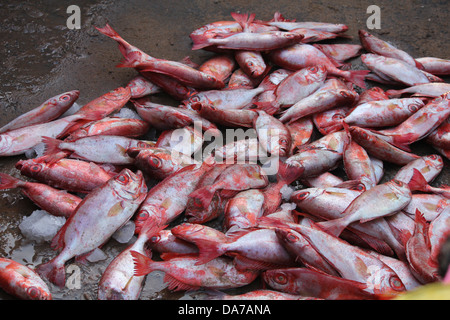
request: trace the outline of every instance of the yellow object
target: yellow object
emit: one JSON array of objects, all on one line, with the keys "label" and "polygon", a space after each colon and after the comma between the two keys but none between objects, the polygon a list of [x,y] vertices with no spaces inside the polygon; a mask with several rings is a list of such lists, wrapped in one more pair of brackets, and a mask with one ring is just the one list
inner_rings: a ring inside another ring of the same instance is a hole
[{"label": "yellow object", "polygon": [[423,286],[418,287],[413,290],[404,293],[397,296],[394,300],[450,300],[450,284],[437,283],[428,284]]}]

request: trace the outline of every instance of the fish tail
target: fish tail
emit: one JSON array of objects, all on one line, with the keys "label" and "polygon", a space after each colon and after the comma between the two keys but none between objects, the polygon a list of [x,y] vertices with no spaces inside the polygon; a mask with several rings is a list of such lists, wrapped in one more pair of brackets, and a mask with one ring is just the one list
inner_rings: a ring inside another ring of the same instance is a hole
[{"label": "fish tail", "polygon": [[254,13],[250,14],[250,16],[247,14],[243,14],[235,12],[232,12],[231,15],[241,26],[244,30],[254,21],[256,14]]},{"label": "fish tail", "polygon": [[60,265],[62,264],[57,263],[55,259],[53,259],[49,261],[49,262],[41,264],[36,267],[36,272],[41,276],[47,279],[54,284],[62,288],[65,284],[65,271],[64,264]]},{"label": "fish tail", "polygon": [[257,110],[261,110],[265,112],[270,115],[274,115],[279,110],[280,106],[278,103],[270,101],[260,101],[262,102],[254,101],[256,102],[252,102],[257,106]]},{"label": "fish tail", "polygon": [[[137,67],[140,62],[141,58],[141,54],[138,52],[135,51],[131,52],[124,54],[124,57],[118,65],[115,66],[121,68],[123,67],[126,67],[133,68]],[[142,70],[145,71],[152,71],[150,70]]]},{"label": "fish tail", "polygon": [[10,189],[18,187],[24,184],[24,182],[19,179],[16,178],[4,173],[0,173],[0,190]]},{"label": "fish tail", "polygon": [[43,144],[44,142],[44,155],[48,155],[55,154],[61,151],[62,151],[59,146],[62,141],[60,140],[45,136],[42,139]]},{"label": "fish tail", "polygon": [[295,166],[287,164],[283,161],[279,161],[279,165],[277,177],[278,177],[278,181],[283,181],[288,185],[297,180],[301,177],[305,169],[301,166]]},{"label": "fish tail", "polygon": [[347,225],[343,219],[339,218],[337,219],[319,222],[315,225],[318,225],[321,229],[330,234],[334,236],[339,237],[339,236],[346,227]]},{"label": "fish tail", "polygon": [[196,241],[195,243],[197,246],[199,250],[199,254],[197,262],[194,264],[199,265],[204,264],[224,254],[225,250],[220,248],[221,244],[222,243],[218,241],[213,239],[209,239],[207,240],[203,239],[200,241]]},{"label": "fish tail", "polygon": [[349,70],[347,73],[346,79],[356,85],[364,89],[366,88],[365,79],[366,75],[371,72],[369,71],[371,70]]},{"label": "fish tail", "polygon": [[211,202],[214,196],[216,190],[215,189],[208,186],[195,190],[188,197],[193,198],[195,204],[200,207],[207,208]]},{"label": "fish tail", "polygon": [[119,46],[119,49],[122,54],[122,55],[127,56],[127,52],[129,47],[130,47],[130,44],[123,39],[109,24],[106,24],[105,27],[101,28],[95,27],[98,31],[107,36],[118,42]]},{"label": "fish tail", "polygon": [[418,170],[414,168],[413,170],[413,174],[408,184],[409,187],[411,191],[427,191],[428,183],[422,174]]},{"label": "fish tail", "polygon": [[425,68],[422,63],[421,63],[418,61],[414,59],[415,64],[416,68],[418,68],[420,70],[425,70]]},{"label": "fish tail", "polygon": [[202,49],[206,47],[210,46],[209,38],[208,38],[205,36],[197,36],[191,40],[195,41],[194,42],[192,48],[192,50],[197,50]]},{"label": "fish tail", "polygon": [[133,258],[134,264],[134,275],[137,276],[143,276],[153,271],[154,270],[150,267],[153,261],[152,259],[140,253],[133,250],[130,252]]}]

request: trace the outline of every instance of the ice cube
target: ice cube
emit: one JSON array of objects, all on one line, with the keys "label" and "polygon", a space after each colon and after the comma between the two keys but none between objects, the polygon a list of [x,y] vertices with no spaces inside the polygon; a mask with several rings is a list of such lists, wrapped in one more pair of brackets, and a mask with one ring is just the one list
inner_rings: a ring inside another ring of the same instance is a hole
[{"label": "ice cube", "polygon": [[96,247],[86,258],[87,260],[92,263],[100,261],[107,259],[107,255],[101,249],[97,248]]},{"label": "ice cube", "polygon": [[292,194],[295,190],[295,189],[290,186],[286,184],[280,190],[281,195],[283,200],[288,201],[290,198]]},{"label": "ice cube", "polygon": [[117,242],[122,243],[128,243],[132,238],[134,234],[135,230],[135,225],[133,221],[128,221],[128,222],[113,234],[112,236]]},{"label": "ice cube", "polygon": [[20,223],[19,228],[24,236],[28,239],[35,241],[39,243],[44,242],[51,241],[58,231],[64,224],[66,220],[64,217],[59,217],[51,215],[47,212],[43,210],[34,210],[30,216],[24,217],[22,222]]}]

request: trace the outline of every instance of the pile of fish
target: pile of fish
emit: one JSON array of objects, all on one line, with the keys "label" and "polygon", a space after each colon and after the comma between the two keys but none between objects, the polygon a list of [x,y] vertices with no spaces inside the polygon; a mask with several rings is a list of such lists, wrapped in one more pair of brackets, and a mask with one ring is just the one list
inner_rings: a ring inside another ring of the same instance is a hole
[{"label": "pile of fish", "polygon": [[[216,299],[369,299],[390,298],[425,284],[450,280],[438,271],[440,249],[450,233],[449,187],[429,185],[441,172],[450,154],[450,85],[439,77],[450,74],[450,61],[429,57],[415,59],[405,52],[363,30],[359,32],[361,44],[325,43],[329,39],[348,38],[346,25],[288,20],[278,13],[269,21],[256,20],[254,15],[233,13],[231,21],[220,21],[205,25],[190,34],[194,50],[211,50],[211,57],[199,66],[189,60],[173,61],[153,57],[124,40],[109,24],[97,30],[118,43],[123,59],[118,67],[134,68],[139,74],[127,84],[90,101],[72,115],[61,117],[77,100],[79,91],[70,91],[54,97],[1,128],[0,156],[20,155],[42,143],[46,147],[43,155],[18,161],[16,166],[24,180],[0,173],[0,189],[18,188],[43,211],[68,218],[50,243],[57,252],[54,258],[39,265],[33,270],[7,258],[0,259],[0,287],[23,299],[52,299],[44,279],[62,288],[65,284],[65,263],[74,258],[81,262],[129,221],[134,221],[136,239],[109,264],[98,283],[98,299],[138,299],[147,274],[157,270],[162,272],[170,290],[203,290]],[[244,287],[258,279],[264,282],[264,288],[239,295],[226,295],[226,289]],[[243,139],[215,145],[230,129],[256,133]],[[432,145],[435,154],[419,155],[411,151],[410,145],[418,141]],[[160,93],[170,95],[178,105],[172,106],[152,102],[152,95]],[[399,170],[391,180],[383,179],[385,162],[398,166]],[[127,103],[140,117],[126,118],[115,116]],[[368,70],[352,70],[350,60],[359,56]],[[366,88],[366,79],[394,88],[386,91],[378,87]],[[145,138],[151,128],[158,132],[157,142]],[[344,176],[335,174],[343,168]]]}]

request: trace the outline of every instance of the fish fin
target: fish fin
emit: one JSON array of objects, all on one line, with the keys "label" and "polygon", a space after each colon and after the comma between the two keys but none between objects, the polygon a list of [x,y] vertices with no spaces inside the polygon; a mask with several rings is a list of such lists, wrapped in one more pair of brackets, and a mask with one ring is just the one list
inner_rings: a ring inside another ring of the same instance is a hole
[{"label": "fish fin", "polygon": [[[357,236],[360,242],[361,241],[368,245],[371,248],[377,252],[386,256],[392,256],[394,253],[392,249],[387,243],[380,239],[365,233],[353,228],[350,228],[350,230],[351,234]],[[348,234],[345,235],[348,236]]]},{"label": "fish fin", "polygon": [[167,273],[166,273],[164,277],[164,282],[168,283],[168,289],[172,291],[185,291],[194,289],[199,289],[199,287],[189,285],[177,279],[173,276]]},{"label": "fish fin", "polygon": [[140,253],[133,250],[131,250],[130,253],[132,256],[134,264],[134,275],[137,276],[143,276],[153,271],[153,270],[150,266],[153,261],[152,259]]},{"label": "fish fin", "polygon": [[394,135],[393,138],[393,144],[399,148],[406,151],[405,149],[409,149],[411,151],[408,151],[408,152],[412,151],[410,149],[408,145],[413,142],[415,141],[414,137],[418,134],[410,132],[412,133],[410,133],[399,135]]},{"label": "fish fin", "polygon": [[158,234],[159,232],[167,227],[167,225],[162,226],[153,219],[147,219],[143,224],[140,230],[139,234],[141,235],[145,234],[148,240],[149,239]]},{"label": "fish fin", "polygon": [[385,92],[387,96],[388,96],[392,98],[397,98],[401,96],[404,92],[404,90],[398,90],[390,89]]},{"label": "fish fin", "polygon": [[413,170],[413,174],[408,184],[409,187],[411,191],[427,191],[428,182],[420,172],[420,171],[415,168]]},{"label": "fish fin", "polygon": [[206,263],[224,254],[226,250],[219,247],[222,243],[214,239],[202,239],[202,241],[195,242],[199,250],[199,253],[197,261],[195,264],[197,265],[201,265]]},{"label": "fish fin", "polygon": [[338,237],[347,226],[348,225],[344,222],[346,221],[341,218],[330,220],[316,223],[317,227],[318,226],[324,231],[336,237]]},{"label": "fish fin", "polygon": [[21,180],[4,173],[0,173],[0,190],[10,189],[15,188],[21,186],[25,184],[25,182]]},{"label": "fish fin", "polygon": [[415,64],[416,68],[418,68],[420,70],[425,70],[425,68],[422,63],[421,63],[418,61],[414,59]]},{"label": "fish fin", "polygon": [[257,106],[256,110],[261,110],[265,112],[270,115],[275,115],[273,114],[277,113],[280,108],[280,105],[274,101],[264,101],[258,102],[260,101],[254,101],[253,104],[255,104]]},{"label": "fish fin", "polygon": [[63,150],[59,148],[59,146],[63,141],[53,138],[45,136],[42,137],[42,141],[44,144],[44,150],[43,154],[45,155],[49,155],[58,153]]},{"label": "fish fin", "polygon": [[[124,55],[124,56],[120,63],[115,66],[119,68],[125,67],[134,68],[135,68],[140,61],[141,55],[139,52],[134,51]],[[141,70],[144,71],[146,70]]]},{"label": "fish fin", "polygon": [[233,18],[234,19],[240,24],[244,31],[247,30],[251,23],[252,24],[253,23],[256,15],[255,13],[249,14],[251,15],[246,14],[242,14],[234,12],[232,12],[231,15]]},{"label": "fish fin", "polygon": [[192,50],[197,50],[205,48],[211,45],[209,42],[209,39],[206,37],[197,37],[195,42],[194,43],[192,47]]},{"label": "fish fin", "polygon": [[[245,271],[249,270],[262,271],[270,269],[277,269],[281,268],[286,267],[285,265],[281,265],[279,264],[256,260],[240,255],[236,255],[233,262],[235,266],[238,271]],[[293,261],[294,263],[294,258]]]},{"label": "fish fin", "polygon": [[118,42],[120,51],[125,57],[127,54],[127,46],[129,46],[130,45],[108,24],[106,24],[104,28],[95,27],[98,31],[107,36]]},{"label": "fish fin", "polygon": [[287,164],[284,162],[280,160],[279,162],[278,171],[277,175],[278,181],[283,181],[288,185],[299,179],[302,175],[305,169],[304,167],[300,166],[294,166]]},{"label": "fish fin", "polygon": [[366,88],[365,79],[366,75],[370,73],[370,70],[349,70],[348,72],[349,74],[346,78],[345,76],[346,79],[359,87],[364,89]]},{"label": "fish fin", "polygon": [[47,279],[52,283],[56,285],[61,288],[64,287],[65,283],[65,269],[64,264],[62,265],[58,265],[55,260],[56,259],[53,259],[49,261],[49,262],[38,265],[35,269],[36,272],[41,276]]},{"label": "fish fin", "polygon": [[214,196],[216,190],[213,188],[209,186],[205,186],[196,190],[189,194],[189,198],[194,198],[195,202],[198,207],[200,203],[203,208],[208,208],[208,207],[212,200]]}]

